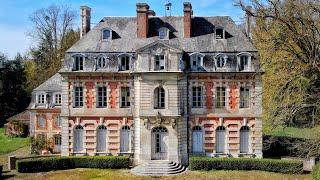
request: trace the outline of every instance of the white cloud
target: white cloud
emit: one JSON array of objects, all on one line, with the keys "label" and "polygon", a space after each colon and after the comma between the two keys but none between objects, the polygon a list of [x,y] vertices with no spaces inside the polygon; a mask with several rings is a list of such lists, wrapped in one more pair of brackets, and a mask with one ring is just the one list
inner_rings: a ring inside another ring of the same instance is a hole
[{"label": "white cloud", "polygon": [[26,50],[30,47],[31,41],[25,34],[26,28],[20,27],[15,27],[2,24],[0,24],[0,52],[5,53],[10,59],[14,57],[18,52],[22,53],[22,54],[26,52]]}]

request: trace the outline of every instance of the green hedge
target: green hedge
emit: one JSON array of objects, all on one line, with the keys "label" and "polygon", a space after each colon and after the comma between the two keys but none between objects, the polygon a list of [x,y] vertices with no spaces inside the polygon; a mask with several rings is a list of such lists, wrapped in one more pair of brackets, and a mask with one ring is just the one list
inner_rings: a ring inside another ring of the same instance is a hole
[{"label": "green hedge", "polygon": [[189,160],[189,169],[194,170],[250,170],[258,170],[265,171],[282,173],[291,174],[297,174],[303,172],[303,162],[301,161],[284,160],[268,159],[264,159],[242,158],[220,158],[200,157],[191,157]]},{"label": "green hedge", "polygon": [[315,165],[312,170],[312,178],[315,180],[320,180],[320,163],[319,163]]},{"label": "green hedge", "polygon": [[16,163],[17,171],[21,173],[25,173],[44,172],[55,170],[61,170],[79,168],[88,168],[109,169],[114,169],[129,168],[129,157],[125,156],[74,156],[72,157],[52,157],[38,158],[18,160]]}]

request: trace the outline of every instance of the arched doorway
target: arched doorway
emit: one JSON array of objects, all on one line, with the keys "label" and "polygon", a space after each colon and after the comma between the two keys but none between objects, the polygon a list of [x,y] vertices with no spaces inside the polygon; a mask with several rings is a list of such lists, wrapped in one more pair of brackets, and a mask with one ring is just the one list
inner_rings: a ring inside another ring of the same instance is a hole
[{"label": "arched doorway", "polygon": [[152,160],[164,160],[168,159],[168,130],[164,127],[156,127],[152,129]]},{"label": "arched doorway", "polygon": [[194,128],[193,126],[192,133],[192,152],[195,153],[202,153],[203,151],[203,135],[202,128],[199,126],[195,126]]}]

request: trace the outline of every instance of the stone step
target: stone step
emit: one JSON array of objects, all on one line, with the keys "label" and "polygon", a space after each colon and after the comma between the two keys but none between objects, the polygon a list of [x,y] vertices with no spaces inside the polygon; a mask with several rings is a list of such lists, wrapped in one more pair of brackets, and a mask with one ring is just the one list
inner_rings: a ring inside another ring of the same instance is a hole
[{"label": "stone step", "polygon": [[145,164],[141,165],[140,165],[132,169],[131,172],[137,175],[154,176],[163,176],[174,175],[182,173],[185,171],[186,171],[186,167],[183,166],[178,163],[171,162],[167,161],[151,161]]}]

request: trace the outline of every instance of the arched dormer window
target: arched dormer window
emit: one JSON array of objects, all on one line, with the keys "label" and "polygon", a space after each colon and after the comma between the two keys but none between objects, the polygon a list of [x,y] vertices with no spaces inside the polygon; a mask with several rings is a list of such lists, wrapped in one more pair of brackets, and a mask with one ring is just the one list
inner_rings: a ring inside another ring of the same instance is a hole
[{"label": "arched dormer window", "polygon": [[215,30],[215,39],[225,39],[225,31],[223,27],[216,27]]},{"label": "arched dormer window", "polygon": [[105,55],[101,55],[99,56],[98,56],[96,61],[97,63],[96,62],[97,69],[104,69],[108,67],[109,61],[110,60],[109,57],[103,56]]},{"label": "arched dormer window", "polygon": [[132,68],[129,67],[131,67],[131,63],[132,55],[127,53],[123,53],[118,55],[119,63],[119,71],[128,71]]},{"label": "arched dormer window", "polygon": [[227,56],[223,54],[219,54],[215,56],[215,64],[216,68],[224,68],[227,62]]},{"label": "arched dormer window", "polygon": [[74,59],[73,68],[72,70],[75,71],[80,71],[84,70],[84,64],[85,56],[80,54],[76,55],[74,55],[73,58]]},{"label": "arched dormer window", "polygon": [[154,108],[157,109],[164,109],[165,107],[165,90],[161,87],[159,87],[155,89],[154,92]]},{"label": "arched dormer window", "polygon": [[40,92],[36,94],[36,100],[37,104],[42,105],[46,103],[46,93],[44,92]]},{"label": "arched dormer window", "polygon": [[240,71],[250,71],[251,69],[251,56],[253,56],[249,53],[245,52],[244,53],[240,53],[237,55],[238,69]]},{"label": "arched dormer window", "polygon": [[190,56],[190,60],[191,70],[194,71],[198,71],[202,69],[203,65],[203,59],[205,56],[205,55],[201,53],[195,52],[196,53],[192,53],[188,56]]},{"label": "arched dormer window", "polygon": [[162,39],[167,40],[169,39],[169,32],[170,30],[169,29],[165,27],[162,27],[158,30],[159,34],[159,39],[164,40]]},{"label": "arched dormer window", "polygon": [[104,28],[103,30],[102,28],[102,40],[106,41],[107,40],[112,40],[112,30],[108,28]]}]

